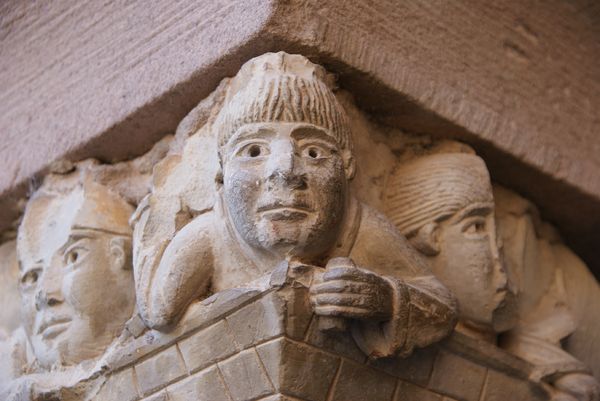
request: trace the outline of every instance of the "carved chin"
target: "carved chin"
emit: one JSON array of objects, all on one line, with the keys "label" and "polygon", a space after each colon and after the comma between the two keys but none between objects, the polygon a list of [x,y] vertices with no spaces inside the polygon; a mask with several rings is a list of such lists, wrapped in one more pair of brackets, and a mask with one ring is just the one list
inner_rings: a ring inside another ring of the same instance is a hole
[{"label": "carved chin", "polygon": [[[277,249],[283,247],[295,246],[299,245],[302,240],[303,235],[302,234],[303,230],[299,227],[298,222],[284,217],[277,215],[265,216],[257,228],[259,232],[259,241],[263,247]],[[307,218],[303,215],[303,219]]]},{"label": "carved chin", "polygon": [[[304,253],[310,253],[319,252],[322,244],[320,242],[317,247],[313,239],[318,238],[322,239],[329,237],[324,232],[324,227],[318,224],[318,217],[313,213],[302,211],[290,210],[278,210],[277,212],[263,213],[259,221],[255,227],[255,236],[263,249],[274,251],[281,253],[294,253],[300,256],[308,256]],[[321,241],[325,243],[328,241]]]}]

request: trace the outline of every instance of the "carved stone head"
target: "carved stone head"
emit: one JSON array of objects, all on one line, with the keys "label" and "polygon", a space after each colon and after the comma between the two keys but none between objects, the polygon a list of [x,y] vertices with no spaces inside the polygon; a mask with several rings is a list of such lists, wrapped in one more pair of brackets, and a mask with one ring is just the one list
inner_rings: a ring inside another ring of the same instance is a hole
[{"label": "carved stone head", "polygon": [[345,113],[335,97],[324,69],[301,56],[282,53],[270,53],[250,60],[230,82],[223,105],[213,124],[218,140],[223,179],[222,195],[232,225],[243,240],[252,247],[282,256],[291,254],[302,257],[315,257],[330,249],[337,239],[346,208],[348,184],[354,173],[350,134]]},{"label": "carved stone head", "polygon": [[73,186],[45,185],[33,195],[28,204],[18,232],[17,249],[21,272],[20,284],[23,303],[23,313],[24,325],[31,342],[35,356],[42,367],[48,368],[54,365],[72,365],[100,355],[115,337],[119,335],[127,319],[132,315],[135,303],[133,277],[131,269],[131,230],[127,222],[132,212],[132,207],[105,187],[91,181]]},{"label": "carved stone head", "polygon": [[489,174],[482,159],[472,154],[456,153],[426,155],[400,166],[390,179],[388,186],[387,213],[395,224],[417,249],[429,257],[433,273],[458,297],[461,321],[475,327],[490,328],[498,332],[506,329],[505,325],[512,324],[512,315],[509,320],[503,313],[508,312],[504,307],[508,290],[507,276],[501,261],[494,217],[494,202]]}]

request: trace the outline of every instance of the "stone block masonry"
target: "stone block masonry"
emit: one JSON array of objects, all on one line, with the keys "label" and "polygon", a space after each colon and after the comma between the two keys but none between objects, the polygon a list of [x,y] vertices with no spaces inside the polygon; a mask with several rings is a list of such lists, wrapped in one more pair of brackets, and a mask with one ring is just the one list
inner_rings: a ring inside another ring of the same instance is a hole
[{"label": "stone block masonry", "polygon": [[[102,401],[144,400],[182,401],[186,400],[217,401],[499,401],[508,385],[514,400],[545,400],[547,395],[541,385],[528,380],[530,366],[489,344],[482,344],[457,333],[438,345],[415,351],[412,357],[369,360],[359,357],[350,338],[340,341],[324,338],[330,334],[316,333],[316,317],[306,308],[304,321],[313,320],[310,325],[305,324],[303,337],[298,339],[298,327],[289,324],[290,318],[301,319],[298,308],[287,308],[300,302],[308,294],[304,287],[291,277],[282,283],[255,288],[238,289],[218,294],[187,313],[178,332],[166,334],[151,331],[125,341],[111,352],[112,371],[94,399]],[[242,329],[233,334],[232,327]]]}]

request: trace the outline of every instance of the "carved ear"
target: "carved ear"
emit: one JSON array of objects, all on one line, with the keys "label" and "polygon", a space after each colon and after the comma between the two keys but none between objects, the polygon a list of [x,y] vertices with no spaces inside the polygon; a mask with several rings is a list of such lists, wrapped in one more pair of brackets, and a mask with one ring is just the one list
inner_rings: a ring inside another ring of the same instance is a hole
[{"label": "carved ear", "polygon": [[124,237],[113,237],[110,242],[110,252],[112,260],[116,267],[126,270],[132,270],[132,260],[131,239]]},{"label": "carved ear", "polygon": [[427,256],[435,256],[440,253],[439,234],[439,226],[436,222],[431,222],[421,227],[414,236],[410,238],[410,242],[418,251]]},{"label": "carved ear", "polygon": [[356,165],[355,160],[351,153],[348,151],[343,155],[345,174],[346,172],[346,177],[348,180],[352,180],[354,178],[356,170]]}]

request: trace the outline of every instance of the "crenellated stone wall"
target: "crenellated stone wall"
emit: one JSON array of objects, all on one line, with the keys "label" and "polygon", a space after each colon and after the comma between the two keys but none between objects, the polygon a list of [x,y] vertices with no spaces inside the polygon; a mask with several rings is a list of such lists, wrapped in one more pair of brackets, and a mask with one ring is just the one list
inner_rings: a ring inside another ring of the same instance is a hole
[{"label": "crenellated stone wall", "polygon": [[156,331],[147,331],[126,339],[109,351],[103,362],[108,370],[106,380],[92,399],[100,401],[167,400],[246,401],[259,400],[350,401],[425,401],[433,400],[490,401],[505,400],[509,388],[511,400],[520,401],[544,400],[548,395],[542,384],[530,381],[531,365],[493,346],[457,333],[440,344],[415,351],[408,359],[392,358],[381,360],[369,360],[357,346],[349,334],[330,335],[319,331],[316,318],[308,304],[308,281],[311,273],[297,277],[284,266],[264,279],[261,287],[229,290],[215,295],[192,307],[181,322],[181,328],[167,335]]}]

